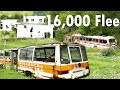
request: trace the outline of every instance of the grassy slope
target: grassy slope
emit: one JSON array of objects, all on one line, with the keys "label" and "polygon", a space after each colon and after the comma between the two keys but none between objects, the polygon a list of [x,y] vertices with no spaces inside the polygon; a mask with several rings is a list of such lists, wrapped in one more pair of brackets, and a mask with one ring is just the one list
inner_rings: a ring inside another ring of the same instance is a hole
[{"label": "grassy slope", "polygon": [[[57,43],[59,42],[54,39],[26,39],[24,40],[12,40],[14,41],[10,40],[12,41],[7,41],[6,44],[5,48],[7,49],[12,48],[23,47],[27,46],[31,46],[43,44],[52,43]],[[3,49],[3,44],[0,44],[0,49]]]},{"label": "grassy slope", "polygon": [[87,79],[120,79],[120,50],[116,50],[116,55],[114,56],[109,57],[105,57],[101,56],[100,51],[101,50],[87,49],[88,59],[89,59],[90,71],[90,75],[84,78]]},{"label": "grassy slope", "polygon": [[[87,49],[87,53],[90,66],[90,75],[84,78],[85,79],[120,79],[120,49],[116,50],[116,53],[118,53],[114,56],[109,57],[105,57],[101,56],[100,52],[101,52],[100,50],[96,49]],[[17,46],[22,47],[32,45],[44,44],[49,43],[57,42],[56,40],[52,39],[42,39],[44,40],[38,39],[27,39],[29,40],[24,40],[8,41],[6,47],[6,48],[10,48],[19,47]],[[0,78],[12,78],[10,79],[14,78],[12,79],[21,78],[25,78],[27,77],[22,77],[21,74],[18,73],[13,71],[6,70],[4,71],[5,70],[0,70]],[[19,76],[20,74],[20,78]]]},{"label": "grassy slope", "polygon": [[[28,39],[26,40],[12,40],[14,41],[10,40],[12,41],[7,41],[5,49],[6,47],[6,49],[13,48],[22,47],[29,46],[33,45],[31,46],[36,45],[44,44],[51,43],[57,43],[59,42],[53,39]],[[30,79],[30,78],[25,76],[25,75],[20,73],[13,70],[5,69],[0,69],[0,79]],[[3,49],[3,44],[0,43],[0,49]]]},{"label": "grassy slope", "polygon": [[[87,53],[90,67],[90,75],[86,77],[82,78],[83,79],[120,79],[120,50],[115,51],[118,53],[114,56],[109,57],[105,57],[101,56],[100,51],[101,50],[91,49],[87,49]],[[17,72],[13,70],[4,69],[0,69],[0,79],[29,79],[29,77],[27,77],[23,74]]]},{"label": "grassy slope", "polygon": [[21,74],[21,73],[14,70],[8,69],[0,69],[0,79],[32,79],[29,77],[25,76],[25,74]]}]

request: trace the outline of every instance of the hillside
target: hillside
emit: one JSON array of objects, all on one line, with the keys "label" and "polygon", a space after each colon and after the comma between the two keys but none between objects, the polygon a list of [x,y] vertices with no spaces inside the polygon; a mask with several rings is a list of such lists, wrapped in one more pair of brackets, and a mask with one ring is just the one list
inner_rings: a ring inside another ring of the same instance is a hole
[{"label": "hillside", "polygon": [[1,69],[0,67],[0,79],[33,79],[29,77],[24,74],[21,73],[11,69]]},{"label": "hillside", "polygon": [[[22,39],[8,40],[6,42],[5,49],[16,48],[28,46],[31,46],[43,44],[54,43],[58,43],[58,41],[54,39],[37,39],[33,38],[25,39],[26,38]],[[1,44],[0,45],[0,49],[4,49],[4,45],[2,41],[0,42]]]},{"label": "hillside", "polygon": [[101,54],[101,50],[97,49],[87,49],[87,54],[90,67],[90,75],[82,79],[120,79],[120,49],[115,49],[116,54],[115,55],[107,56],[102,56]]},{"label": "hillside", "polygon": [[[81,78],[84,79],[120,79],[120,50],[117,49],[116,51],[116,55],[110,56],[111,57],[101,56],[101,51],[98,49],[88,49],[87,47],[87,54],[90,67],[90,75],[86,77]],[[27,77],[23,74],[20,73],[13,70],[5,69],[0,69],[0,79],[32,79],[34,78]]]}]

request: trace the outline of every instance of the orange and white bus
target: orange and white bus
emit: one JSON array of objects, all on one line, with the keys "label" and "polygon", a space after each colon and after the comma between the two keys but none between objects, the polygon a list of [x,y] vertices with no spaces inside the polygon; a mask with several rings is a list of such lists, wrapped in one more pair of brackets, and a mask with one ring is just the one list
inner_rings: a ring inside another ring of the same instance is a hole
[{"label": "orange and white bus", "polygon": [[5,52],[4,54],[4,50],[0,50],[0,64],[1,68],[7,67],[5,68],[10,68],[11,62],[10,57],[9,59],[10,55],[6,55],[6,53],[10,54],[10,51],[9,50],[5,50]]},{"label": "orange and white bus", "polygon": [[102,48],[100,49],[104,48],[107,48],[112,47],[113,48],[117,47],[117,39],[116,41],[115,37],[111,36],[86,36],[79,34],[72,34],[74,35],[69,36],[71,35],[66,35],[65,37],[65,41],[69,42],[70,41],[75,43],[79,43],[87,47],[98,48]]},{"label": "orange and white bus", "polygon": [[18,63],[13,63],[15,67],[16,64],[16,68],[18,71],[29,72],[34,76],[38,78],[47,79],[57,79],[55,78],[62,79],[71,79],[80,78],[86,76],[88,76],[90,73],[89,65],[87,56],[85,47],[79,44],[46,44],[48,45],[33,46],[25,47],[14,50],[12,50],[12,52],[11,56],[15,58],[16,56],[17,58],[12,60],[12,62],[16,62]]}]

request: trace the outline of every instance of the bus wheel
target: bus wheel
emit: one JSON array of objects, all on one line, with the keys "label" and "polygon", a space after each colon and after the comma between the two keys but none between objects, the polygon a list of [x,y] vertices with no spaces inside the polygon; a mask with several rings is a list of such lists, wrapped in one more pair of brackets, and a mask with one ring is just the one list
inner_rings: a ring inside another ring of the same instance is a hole
[{"label": "bus wheel", "polygon": [[6,67],[5,66],[4,64],[0,64],[0,68],[2,69]]},{"label": "bus wheel", "polygon": [[24,71],[25,75],[31,77],[33,76],[32,72],[28,71]]},{"label": "bus wheel", "polygon": [[97,48],[96,44],[95,46],[94,44],[93,48]]}]

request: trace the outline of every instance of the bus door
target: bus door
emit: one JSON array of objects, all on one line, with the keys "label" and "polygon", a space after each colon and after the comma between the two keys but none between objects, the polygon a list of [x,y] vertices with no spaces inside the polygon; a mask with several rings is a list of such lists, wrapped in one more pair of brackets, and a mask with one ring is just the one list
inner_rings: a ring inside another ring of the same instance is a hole
[{"label": "bus door", "polygon": [[72,42],[76,41],[75,40],[75,36],[72,36]]},{"label": "bus door", "polygon": [[[61,73],[58,75],[58,77],[63,78],[69,78],[67,79],[72,78],[70,79],[78,78],[89,75],[89,66],[87,57],[86,50],[84,46],[79,46],[80,45],[76,46],[61,46],[60,52],[61,56],[60,54],[61,67],[60,69]],[[63,71],[63,74],[60,74],[62,73]]]},{"label": "bus door", "polygon": [[12,64],[12,68],[17,70],[18,64],[17,65],[18,58],[17,60],[18,54],[18,50],[11,50],[11,56]]},{"label": "bus door", "polygon": [[70,58],[71,69],[70,72],[72,79],[81,77],[85,76],[89,74],[89,67],[87,58],[86,51],[84,46],[70,46],[68,49],[69,54]]}]

